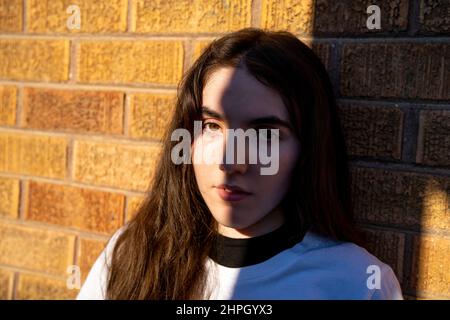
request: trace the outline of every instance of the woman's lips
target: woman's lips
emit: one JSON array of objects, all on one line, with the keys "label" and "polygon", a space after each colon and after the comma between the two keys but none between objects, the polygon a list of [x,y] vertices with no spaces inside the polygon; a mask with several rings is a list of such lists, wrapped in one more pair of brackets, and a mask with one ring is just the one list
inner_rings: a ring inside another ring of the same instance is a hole
[{"label": "woman's lips", "polygon": [[251,195],[251,193],[231,188],[229,189],[225,186],[218,186],[220,187],[216,187],[216,189],[220,197],[225,201],[239,201]]}]

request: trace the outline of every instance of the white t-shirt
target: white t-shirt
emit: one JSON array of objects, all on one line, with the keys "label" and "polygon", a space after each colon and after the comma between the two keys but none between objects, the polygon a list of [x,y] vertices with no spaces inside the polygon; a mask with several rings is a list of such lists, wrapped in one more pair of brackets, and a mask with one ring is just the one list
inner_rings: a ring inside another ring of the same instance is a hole
[{"label": "white t-shirt", "polygon": [[[349,242],[339,242],[308,231],[300,242],[293,246],[260,263],[240,268],[232,268],[221,265],[209,258],[206,263],[207,270],[209,270],[207,291],[212,294],[205,298],[229,300],[240,299],[246,300],[255,299],[284,299],[288,300],[299,299],[374,299],[399,300],[403,299],[399,283],[391,267],[381,261],[363,248]],[[123,226],[113,236],[92,267],[77,297],[81,300],[90,300],[105,299],[107,273],[113,247],[118,236],[122,232]]]}]

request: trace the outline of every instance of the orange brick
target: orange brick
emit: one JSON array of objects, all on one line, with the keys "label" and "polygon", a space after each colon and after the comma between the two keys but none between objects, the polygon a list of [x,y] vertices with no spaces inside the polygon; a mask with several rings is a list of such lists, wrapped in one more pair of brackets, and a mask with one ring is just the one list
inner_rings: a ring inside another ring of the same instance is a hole
[{"label": "orange brick", "polygon": [[196,41],[194,45],[193,59],[196,60],[198,59],[201,54],[211,42],[211,41],[204,40],[202,41]]},{"label": "orange brick", "polygon": [[18,32],[22,31],[22,27],[23,21],[22,17],[23,15],[23,0],[0,0],[0,32]]},{"label": "orange brick", "polygon": [[0,269],[0,300],[8,300],[12,299],[13,282],[14,274],[13,272],[8,270],[2,269]]},{"label": "orange brick", "polygon": [[448,298],[436,296],[432,295],[431,297],[430,295],[416,294],[416,296],[408,295],[404,295],[404,299],[407,300],[448,300]]},{"label": "orange brick", "polygon": [[364,0],[342,1],[337,1],[317,0],[314,9],[313,17],[314,23],[313,33],[316,35],[323,34],[345,34],[347,35],[354,34],[385,33],[392,32],[406,31],[408,24],[409,0],[399,0],[395,1],[387,0],[379,0],[373,3],[379,6],[381,18],[380,25],[380,29],[368,29],[366,24],[368,17],[372,14],[367,14],[367,9],[371,3]]},{"label": "orange brick", "polygon": [[166,33],[187,32],[191,33],[208,32],[225,32],[237,30],[251,25],[251,0],[217,1],[200,0],[188,1],[184,0],[180,1],[154,1],[138,0],[134,2],[131,25],[133,31],[142,32],[161,32]]},{"label": "orange brick", "polygon": [[21,226],[0,223],[0,264],[3,264],[35,270],[57,275],[65,275],[67,266],[73,265],[74,247],[74,236],[68,235],[60,232],[44,230]]},{"label": "orange brick", "polygon": [[109,233],[119,228],[123,223],[123,217],[124,197],[123,195],[62,185],[56,185],[31,181],[29,182],[28,203],[25,215],[26,219],[76,228],[83,230],[105,233]]},{"label": "orange brick", "polygon": [[381,0],[377,3],[381,8],[382,19],[381,20],[381,29],[368,29],[366,23],[368,16],[366,12],[368,4],[365,0],[357,0],[350,2],[346,1],[332,2],[324,0],[306,0],[302,1],[288,0],[281,1],[262,0],[261,22],[263,28],[278,30],[282,29],[287,30],[296,34],[364,34],[378,32],[395,32],[402,31],[407,29],[408,5],[408,0],[401,0],[394,3],[389,0]]},{"label": "orange brick", "polygon": [[80,82],[97,83],[113,83],[117,84],[126,83],[144,83],[175,84],[181,79],[183,64],[183,46],[181,41],[171,41],[167,40],[163,41],[97,41],[82,41],[80,44],[80,55],[78,63],[78,78]]},{"label": "orange brick", "polygon": [[57,81],[61,81],[68,80],[69,58],[69,41],[63,40],[57,40],[5,39],[0,39],[0,61],[3,61],[0,65],[0,77],[5,79],[22,80]]},{"label": "orange brick", "polygon": [[64,178],[66,174],[66,156],[67,142],[65,138],[46,136],[22,134],[23,133],[12,133],[0,132],[0,171],[26,174],[49,177]]},{"label": "orange brick", "polygon": [[72,90],[42,89],[34,88],[26,88],[24,92],[24,104],[23,108],[24,118],[24,127],[49,130],[60,130],[112,134],[121,134],[123,131],[123,93],[115,92]]},{"label": "orange brick", "polygon": [[450,2],[446,1],[426,0],[420,0],[420,12],[419,16],[421,29],[422,34],[450,34]]},{"label": "orange brick", "polygon": [[175,96],[166,94],[132,94],[130,97],[130,113],[129,117],[130,129],[130,136],[140,138],[150,138],[160,140],[162,137],[167,127],[175,108]]},{"label": "orange brick", "polygon": [[403,119],[404,115],[402,111],[396,108],[366,106],[354,104],[347,104],[345,105],[340,105],[340,116],[349,154],[356,156],[365,156],[379,158],[400,159],[401,154]]},{"label": "orange brick", "polygon": [[285,0],[281,2],[270,0],[262,0],[261,23],[262,28],[277,30],[282,29],[295,33],[312,33],[314,25],[314,14],[315,8],[313,0],[306,0],[302,1],[292,0]]},{"label": "orange brick", "polygon": [[450,297],[450,257],[448,253],[450,252],[450,240],[444,237],[427,235],[416,235],[413,239],[413,259],[411,272],[408,276],[409,286],[412,290],[416,290],[424,293],[428,293]]},{"label": "orange brick", "polygon": [[417,155],[417,162],[430,165],[441,166],[450,166],[450,140],[449,136],[450,128],[450,111],[442,110],[429,110],[425,111],[422,111],[420,115],[420,122]]},{"label": "orange brick", "polygon": [[158,156],[160,152],[160,146],[154,145],[149,145],[145,146],[120,143],[112,143],[88,141],[75,141],[74,146],[74,179],[83,182],[98,185],[110,186],[123,189],[142,191],[146,190],[152,178]]},{"label": "orange brick", "polygon": [[330,67],[331,45],[327,43],[314,43],[314,41],[312,41],[312,42],[309,46],[319,58],[327,70],[329,73],[330,71]]},{"label": "orange brick", "polygon": [[39,275],[24,273],[20,273],[18,279],[18,283],[16,291],[16,299],[21,300],[73,300],[78,293],[78,289],[69,289],[66,284],[66,280],[55,279]]},{"label": "orange brick", "polygon": [[[87,0],[53,0],[51,1],[27,0],[27,14],[28,30],[31,32],[59,32],[81,33],[88,32],[96,33],[105,32],[121,32],[126,31],[127,17],[127,0],[99,0],[95,1]],[[74,12],[67,13],[67,10],[70,5],[77,5],[80,10],[80,29],[68,29],[67,22]]]},{"label": "orange brick", "polygon": [[405,245],[405,236],[403,233],[381,230],[365,228],[364,231],[368,241],[368,250],[382,261],[392,267],[400,283],[402,283],[403,275],[403,265]]},{"label": "orange brick", "polygon": [[0,86],[0,125],[5,125],[14,126],[16,121],[16,98],[17,92],[16,87],[12,86]]},{"label": "orange brick", "polygon": [[450,43],[350,43],[343,45],[340,73],[340,90],[342,95],[351,96],[381,98],[402,98],[446,100],[450,99],[450,68],[446,68],[450,62]]},{"label": "orange brick", "polygon": [[144,197],[142,196],[130,196],[128,197],[127,198],[127,214],[126,221],[128,221],[132,219],[134,217],[139,206],[144,200]]},{"label": "orange brick", "polygon": [[415,230],[450,230],[449,200],[450,188],[449,180],[444,177],[406,172],[398,172],[387,170],[360,168],[354,167],[352,171],[352,190],[354,201],[355,217],[361,222],[379,224],[389,226],[395,226],[402,229],[407,228]]},{"label": "orange brick", "polygon": [[107,242],[105,239],[105,241],[89,239],[80,239],[79,256],[79,266],[80,266],[82,282],[84,282],[88,274],[94,263],[99,256],[103,249],[104,249]]},{"label": "orange brick", "polygon": [[10,178],[0,177],[0,216],[7,216],[13,218],[17,218],[19,211],[19,180]]}]

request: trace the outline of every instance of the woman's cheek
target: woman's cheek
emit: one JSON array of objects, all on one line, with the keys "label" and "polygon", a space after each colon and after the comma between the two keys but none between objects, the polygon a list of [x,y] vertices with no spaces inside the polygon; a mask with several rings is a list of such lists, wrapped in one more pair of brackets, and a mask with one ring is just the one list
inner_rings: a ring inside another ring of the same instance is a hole
[{"label": "woman's cheek", "polygon": [[220,132],[215,134],[204,134],[198,137],[194,143],[195,147],[193,158],[194,163],[207,165],[212,164],[219,164],[222,158],[223,150],[223,136]]}]

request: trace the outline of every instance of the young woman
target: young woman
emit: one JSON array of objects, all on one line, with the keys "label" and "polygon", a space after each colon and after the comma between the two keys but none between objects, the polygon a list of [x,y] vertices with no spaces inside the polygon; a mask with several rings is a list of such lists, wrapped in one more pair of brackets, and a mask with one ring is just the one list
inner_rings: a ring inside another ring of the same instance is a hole
[{"label": "young woman", "polygon": [[[163,149],[152,184],[135,217],[115,233],[93,266],[77,298],[82,299],[402,299],[401,289],[392,269],[363,248],[362,238],[353,225],[346,150],[330,81],[324,67],[312,50],[290,33],[246,28],[213,41],[184,76],[179,86],[175,112],[163,142]],[[278,144],[276,174],[261,175],[262,162],[248,162],[249,147],[245,149],[245,161],[207,161],[198,154],[206,154],[225,159],[229,151],[228,131],[239,128],[243,130],[253,129],[267,134],[258,135],[259,141]],[[186,129],[192,136],[191,148],[184,157],[201,160],[181,164],[173,161],[172,152],[179,143],[171,138],[176,129]],[[203,121],[200,132],[195,133],[195,121]],[[260,129],[276,129],[269,132]]]}]

